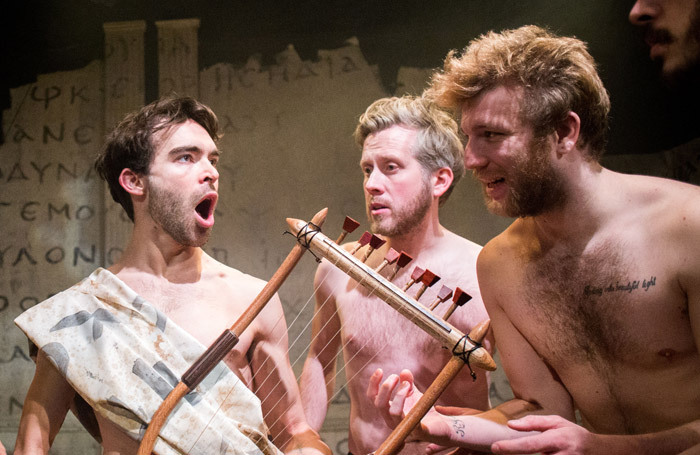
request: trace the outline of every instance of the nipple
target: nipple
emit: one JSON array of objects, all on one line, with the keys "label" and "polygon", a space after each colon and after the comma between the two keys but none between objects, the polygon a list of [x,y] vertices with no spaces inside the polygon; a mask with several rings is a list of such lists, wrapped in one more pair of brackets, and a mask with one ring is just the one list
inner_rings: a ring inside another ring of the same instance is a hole
[{"label": "nipple", "polygon": [[669,361],[675,356],[676,352],[675,350],[668,348],[667,348],[658,352],[657,354],[669,360]]}]

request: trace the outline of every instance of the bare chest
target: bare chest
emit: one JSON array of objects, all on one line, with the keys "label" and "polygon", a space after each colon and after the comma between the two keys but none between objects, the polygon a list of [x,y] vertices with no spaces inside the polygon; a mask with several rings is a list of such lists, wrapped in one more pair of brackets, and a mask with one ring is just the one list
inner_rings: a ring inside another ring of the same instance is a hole
[{"label": "bare chest", "polygon": [[515,289],[522,291],[512,297],[512,302],[520,302],[519,307],[509,304],[509,312],[513,312],[515,322],[542,356],[553,366],[557,366],[564,370],[566,364],[589,363],[596,365],[648,367],[657,363],[662,358],[669,360],[695,351],[688,313],[687,300],[670,268],[663,261],[607,247],[579,256],[563,254],[546,256],[523,266],[517,277]]},{"label": "bare chest", "polygon": [[[218,286],[219,292],[212,292],[206,288],[191,286],[176,286],[168,288],[161,287],[157,292],[146,292],[145,298],[167,316],[169,320],[176,324],[191,335],[194,339],[206,347],[210,346],[223,331],[231,327],[246,308],[246,302],[238,296],[225,292],[226,287]],[[250,375],[247,353],[251,346],[255,329],[255,321],[245,332],[238,335],[239,341],[229,354],[224,358],[225,363],[242,379],[247,380]]]}]

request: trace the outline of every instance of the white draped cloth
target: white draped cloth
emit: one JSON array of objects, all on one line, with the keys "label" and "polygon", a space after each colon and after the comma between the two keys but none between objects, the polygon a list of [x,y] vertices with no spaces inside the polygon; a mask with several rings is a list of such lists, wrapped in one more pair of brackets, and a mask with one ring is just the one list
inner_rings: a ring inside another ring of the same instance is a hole
[{"label": "white draped cloth", "polygon": [[[17,325],[46,355],[81,397],[101,416],[116,424],[135,440],[140,440],[152,415],[186,370],[205,350],[204,346],[145,300],[109,271],[100,268],[76,285],[27,310],[14,321]],[[280,451],[267,439],[267,428],[263,420],[260,401],[224,363],[220,362],[204,380],[178,404],[164,426],[153,450],[160,455],[186,454],[279,455]]]}]

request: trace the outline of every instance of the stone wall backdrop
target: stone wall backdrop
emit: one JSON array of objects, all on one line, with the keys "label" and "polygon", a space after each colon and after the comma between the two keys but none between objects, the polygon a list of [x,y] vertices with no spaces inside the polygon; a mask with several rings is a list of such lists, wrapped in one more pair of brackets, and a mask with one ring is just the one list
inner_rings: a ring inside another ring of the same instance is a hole
[{"label": "stone wall backdrop", "polygon": [[[35,11],[23,11],[8,40],[9,70],[4,86],[11,87],[2,118],[0,180],[0,439],[11,454],[22,404],[34,370],[25,338],[11,321],[24,310],[80,280],[95,268],[116,262],[132,225],[92,170],[92,161],[107,131],[126,113],[163,94],[174,92],[198,97],[216,112],[223,128],[220,192],[216,226],[206,252],[226,264],[265,279],[272,275],[295,242],[285,233],[285,217],[308,219],[324,206],[330,209],[324,230],[333,239],[347,214],[366,225],[358,150],[351,137],[358,116],[376,98],[422,91],[429,75],[450,48],[460,48],[483,31],[536,23],[588,40],[611,95],[614,105],[609,155],[604,164],[616,170],[673,177],[686,162],[662,152],[672,146],[670,106],[655,89],[656,81],[640,40],[626,21],[627,6],[599,0],[572,7],[565,1],[501,2],[406,2],[403,8],[379,2],[303,2],[293,11],[262,1],[255,11],[241,2],[176,2],[160,9],[105,0],[92,0],[73,10],[50,1]],[[478,186],[467,174],[442,210],[441,218],[446,228],[482,244],[503,230],[511,221],[486,213]],[[316,264],[310,254],[304,258],[280,292],[290,328],[290,359],[297,374],[301,371],[310,337],[308,324],[313,313],[312,280]],[[348,398],[340,383],[322,434],[338,455],[346,453]],[[99,454],[100,448],[70,415],[51,450],[56,454]],[[27,80],[19,68],[30,51],[20,43],[29,40],[42,60],[32,67],[39,71]],[[512,396],[506,379],[497,371],[491,392],[494,405]],[[38,20],[32,34],[19,25],[30,18]],[[76,47],[62,42],[78,35]],[[76,54],[61,64],[60,54]]]}]

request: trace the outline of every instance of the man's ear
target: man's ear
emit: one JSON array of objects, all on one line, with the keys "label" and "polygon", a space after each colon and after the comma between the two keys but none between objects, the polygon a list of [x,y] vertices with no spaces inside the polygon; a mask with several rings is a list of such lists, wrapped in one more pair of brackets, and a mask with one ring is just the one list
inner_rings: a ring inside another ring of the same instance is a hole
[{"label": "man's ear", "polygon": [[119,179],[119,184],[123,187],[125,191],[134,196],[142,196],[144,193],[144,181],[143,177],[128,168],[124,168],[120,174]]},{"label": "man's ear", "polygon": [[454,175],[452,171],[449,167],[442,167],[432,173],[433,193],[433,197],[439,197],[443,195],[450,187],[454,179]]},{"label": "man's ear", "polygon": [[574,149],[579,138],[581,121],[578,115],[574,111],[569,111],[564,121],[556,128],[557,140],[557,152],[561,154],[569,153]]}]

